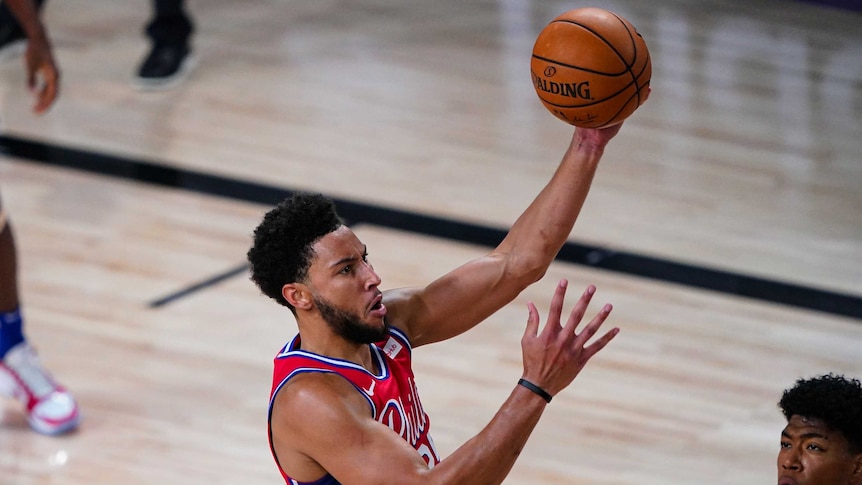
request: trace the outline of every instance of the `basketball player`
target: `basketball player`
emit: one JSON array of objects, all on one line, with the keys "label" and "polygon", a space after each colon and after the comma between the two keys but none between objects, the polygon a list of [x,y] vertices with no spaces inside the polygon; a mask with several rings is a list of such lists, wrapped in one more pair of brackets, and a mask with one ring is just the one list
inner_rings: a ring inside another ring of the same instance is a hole
[{"label": "basketball player", "polygon": [[778,485],[862,485],[862,383],[856,379],[849,379],[839,375],[828,374],[815,378],[798,380],[794,387],[784,392],[779,404],[788,423],[781,435],[781,446],[777,461]]},{"label": "basketball player", "polygon": [[17,282],[17,257],[11,226],[0,200],[0,395],[17,398],[23,404],[30,426],[35,430],[43,434],[54,435],[65,433],[74,429],[78,426],[80,418],[77,404],[71,395],[53,379],[49,372],[42,366],[33,349],[26,340],[23,328],[24,324],[19,298]]},{"label": "basketball player", "polygon": [[276,354],[269,412],[269,440],[276,464],[288,484],[357,484],[502,483],[551,398],[572,382],[587,361],[618,333],[615,328],[585,347],[607,317],[612,307],[606,304],[579,335],[575,330],[596,288],[589,286],[579,299],[566,323],[559,321],[567,283],[561,280],[554,295],[549,316],[540,333],[537,309],[530,304],[526,331],[522,339],[523,375],[496,415],[480,433],[441,462],[429,432],[429,421],[417,394],[410,361],[414,348],[452,338],[475,326],[512,300],[529,285],[541,278],[566,240],[581,209],[607,142],[619,132],[620,124],[606,129],[577,129],[552,179],[513,225],[504,240],[487,255],[460,266],[425,287],[380,291],[381,281],[367,257],[366,247],[338,217],[332,201],[320,195],[301,194],[284,201],[268,213],[255,231],[253,244],[248,253],[252,278],[264,294],[292,310],[300,333]]},{"label": "basketball player", "polygon": [[196,64],[190,40],[194,33],[194,24],[185,6],[185,0],[152,0],[152,17],[147,24],[145,31],[150,43],[150,49],[138,68],[132,83],[140,89],[149,90],[170,89],[186,79]]},{"label": "basketball player", "polygon": [[[63,434],[76,428],[80,420],[78,406],[71,394],[58,384],[41,364],[34,350],[28,343],[23,330],[24,325],[17,284],[17,257],[11,225],[0,199],[0,395],[16,398],[23,404],[30,426],[40,433],[51,435]],[[33,89],[37,99],[33,109],[37,113],[42,114],[52,105],[58,94],[59,71],[53,57],[47,32],[39,18],[34,0],[4,0],[9,9],[17,18],[28,38],[25,62],[29,86]]]},{"label": "basketball player", "polygon": [[46,30],[39,17],[38,8],[34,0],[2,0],[16,18],[20,27],[27,39],[27,46],[25,54],[25,65],[28,85],[35,95],[36,99],[33,109],[38,115],[47,111],[58,95],[60,75],[57,65],[53,57],[51,44]]},{"label": "basketball player", "polygon": [[[194,33],[194,24],[184,4],[184,0],[152,0],[152,16],[146,25],[145,32],[150,42],[150,49],[139,65],[133,79],[133,84],[143,90],[167,89],[177,85],[186,78],[196,64],[196,60],[191,45],[191,39]],[[34,37],[20,19],[29,19],[36,18],[29,12],[22,12],[23,7],[30,10],[30,3],[37,17],[44,4],[45,0],[8,0],[0,6],[0,58],[6,57],[5,52],[17,52],[19,45],[29,38],[31,44]]]}]

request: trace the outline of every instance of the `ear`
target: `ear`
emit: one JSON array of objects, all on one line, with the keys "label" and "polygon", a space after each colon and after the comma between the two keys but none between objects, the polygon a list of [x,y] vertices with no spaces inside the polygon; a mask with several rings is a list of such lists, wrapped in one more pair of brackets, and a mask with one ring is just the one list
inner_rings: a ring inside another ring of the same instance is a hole
[{"label": "ear", "polygon": [[307,287],[300,283],[290,283],[284,285],[282,288],[282,295],[285,299],[289,303],[297,309],[306,310],[310,309],[313,303],[313,299],[311,293]]},{"label": "ear", "polygon": [[859,485],[862,485],[862,453],[858,453],[853,459],[853,471],[851,475],[852,478],[851,483]]}]

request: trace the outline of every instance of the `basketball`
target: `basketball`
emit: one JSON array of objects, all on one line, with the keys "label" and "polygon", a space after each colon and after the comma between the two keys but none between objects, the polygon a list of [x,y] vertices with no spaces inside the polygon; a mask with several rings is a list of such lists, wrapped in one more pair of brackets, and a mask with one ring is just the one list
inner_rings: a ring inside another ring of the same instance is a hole
[{"label": "basketball", "polygon": [[651,62],[646,42],[627,19],[604,9],[588,7],[571,10],[552,20],[538,35],[532,51],[531,72],[534,88],[544,106],[559,119],[576,127],[601,128],[618,124],[630,116],[647,98],[651,76]]}]

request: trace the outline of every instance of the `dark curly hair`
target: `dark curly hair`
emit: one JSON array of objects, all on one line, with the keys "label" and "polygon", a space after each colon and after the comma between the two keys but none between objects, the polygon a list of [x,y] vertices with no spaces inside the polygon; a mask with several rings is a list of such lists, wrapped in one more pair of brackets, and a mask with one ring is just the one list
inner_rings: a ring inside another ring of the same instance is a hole
[{"label": "dark curly hair", "polygon": [[320,194],[300,193],[288,198],[267,213],[254,232],[252,245],[246,255],[250,263],[251,277],[263,293],[295,312],[294,308],[282,297],[282,287],[288,283],[303,281],[306,277],[313,256],[312,245],[323,236],[335,230],[344,224],[336,212],[334,202],[329,198]]},{"label": "dark curly hair", "polygon": [[785,417],[788,421],[795,415],[822,420],[828,427],[841,433],[848,441],[852,453],[862,453],[862,383],[857,379],[851,379],[831,373],[810,379],[799,379],[793,388],[785,390],[779,404]]}]

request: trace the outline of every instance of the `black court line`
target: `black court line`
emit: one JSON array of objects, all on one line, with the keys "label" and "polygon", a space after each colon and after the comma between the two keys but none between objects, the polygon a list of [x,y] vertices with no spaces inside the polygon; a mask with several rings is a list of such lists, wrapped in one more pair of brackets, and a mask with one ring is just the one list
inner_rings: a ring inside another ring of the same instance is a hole
[{"label": "black court line", "polygon": [[[556,260],[662,281],[862,320],[862,297],[682,263],[567,241]],[[299,190],[246,181],[171,167],[155,162],[97,153],[8,136],[0,136],[0,153],[48,165],[68,168],[145,183],[256,203],[274,205]],[[509,228],[497,228],[335,198],[340,215],[352,224],[365,223],[468,243],[493,247],[503,239]],[[245,271],[244,265],[153,302],[152,306],[160,306]]]},{"label": "black court line", "polygon": [[225,280],[246,272],[248,268],[248,264],[243,264],[224,272],[199,282],[155,300],[149,303],[149,308],[159,308],[191,294],[215,285]]}]

